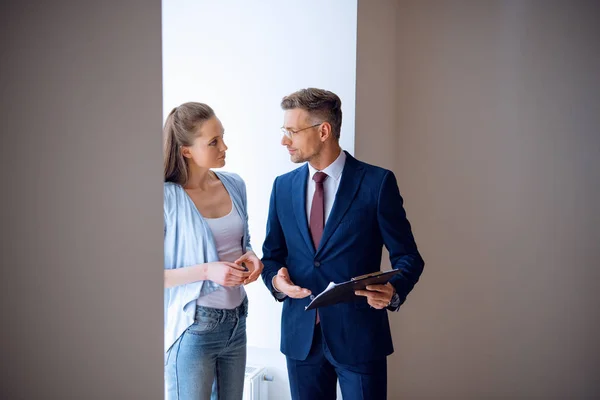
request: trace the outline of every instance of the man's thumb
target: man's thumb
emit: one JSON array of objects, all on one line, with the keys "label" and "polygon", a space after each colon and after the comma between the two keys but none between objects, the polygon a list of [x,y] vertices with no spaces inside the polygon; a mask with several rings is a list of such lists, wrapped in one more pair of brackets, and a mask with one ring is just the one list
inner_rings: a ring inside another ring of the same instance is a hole
[{"label": "man's thumb", "polygon": [[288,268],[283,267],[278,271],[278,275],[283,278],[288,279],[289,279],[289,275],[287,269]]}]

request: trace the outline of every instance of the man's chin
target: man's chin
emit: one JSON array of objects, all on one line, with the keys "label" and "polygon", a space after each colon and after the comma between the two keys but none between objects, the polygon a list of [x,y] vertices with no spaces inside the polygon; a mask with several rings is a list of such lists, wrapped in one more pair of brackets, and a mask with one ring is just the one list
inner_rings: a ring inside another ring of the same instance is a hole
[{"label": "man's chin", "polygon": [[295,155],[291,155],[290,158],[290,160],[294,163],[302,163],[306,161],[301,157],[299,157]]}]

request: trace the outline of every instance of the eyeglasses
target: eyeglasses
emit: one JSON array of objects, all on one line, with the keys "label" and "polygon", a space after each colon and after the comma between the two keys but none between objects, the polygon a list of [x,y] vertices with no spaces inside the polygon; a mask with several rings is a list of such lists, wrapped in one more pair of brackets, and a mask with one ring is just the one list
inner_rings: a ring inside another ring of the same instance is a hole
[{"label": "eyeglasses", "polygon": [[283,134],[287,137],[291,139],[293,135],[305,130],[319,126],[323,123],[321,122],[305,128],[300,129],[295,131],[289,130],[284,127],[282,127],[280,128]]}]

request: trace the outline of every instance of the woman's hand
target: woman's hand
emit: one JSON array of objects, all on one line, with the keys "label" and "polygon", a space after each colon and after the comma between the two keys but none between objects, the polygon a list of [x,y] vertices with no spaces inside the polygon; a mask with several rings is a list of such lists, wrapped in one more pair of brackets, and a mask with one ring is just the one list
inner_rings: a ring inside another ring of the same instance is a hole
[{"label": "woman's hand", "polygon": [[218,261],[220,262],[213,262],[204,264],[206,273],[206,279],[210,280],[223,286],[238,286],[244,283],[249,277],[252,274],[236,263],[224,262]]},{"label": "woman's hand", "polygon": [[244,282],[245,285],[253,282],[258,279],[264,267],[263,264],[253,251],[249,251],[235,261],[235,264],[240,265],[245,264],[249,272],[249,276]]}]

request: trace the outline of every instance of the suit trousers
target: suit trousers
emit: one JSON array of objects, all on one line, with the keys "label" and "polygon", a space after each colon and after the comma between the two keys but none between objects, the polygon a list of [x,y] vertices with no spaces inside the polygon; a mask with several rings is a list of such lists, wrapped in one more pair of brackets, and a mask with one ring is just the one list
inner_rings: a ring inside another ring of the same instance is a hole
[{"label": "suit trousers", "polygon": [[[292,400],[336,400],[336,384],[339,379],[343,400],[385,400],[387,391],[387,360],[384,358],[361,364],[349,365],[339,363],[334,360],[323,337],[320,323],[316,327],[312,344],[309,354],[305,360],[296,360],[286,357]],[[361,351],[361,349],[349,349],[349,351]]]}]

